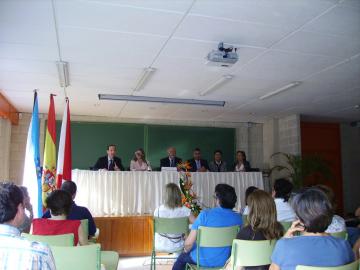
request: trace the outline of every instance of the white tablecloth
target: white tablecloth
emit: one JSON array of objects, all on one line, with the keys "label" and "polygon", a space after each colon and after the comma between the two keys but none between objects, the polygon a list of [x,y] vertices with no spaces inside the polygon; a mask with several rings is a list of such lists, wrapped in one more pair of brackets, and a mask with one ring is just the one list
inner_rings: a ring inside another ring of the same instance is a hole
[{"label": "white tablecloth", "polygon": [[[77,184],[78,192],[75,200],[78,205],[85,206],[89,209],[94,216],[112,216],[135,215],[153,214],[154,210],[163,202],[163,191],[166,184],[172,182],[179,183],[179,172],[134,172],[130,171],[118,172],[99,171],[77,170],[72,170],[72,179]],[[254,186],[263,189],[264,185],[261,172],[231,172],[221,173],[205,172],[203,173],[192,173],[193,189],[198,195],[200,201],[204,207],[214,207],[214,201],[213,197],[215,186],[220,183],[227,183],[235,188],[238,198],[236,209],[240,209],[244,204],[244,194],[247,187]]]}]

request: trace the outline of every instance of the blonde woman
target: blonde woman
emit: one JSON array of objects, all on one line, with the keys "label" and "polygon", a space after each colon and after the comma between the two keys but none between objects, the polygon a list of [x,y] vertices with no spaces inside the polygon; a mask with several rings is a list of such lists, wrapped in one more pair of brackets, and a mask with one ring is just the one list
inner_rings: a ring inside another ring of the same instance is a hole
[{"label": "blonde woman", "polygon": [[[188,218],[192,217],[190,209],[189,209],[182,205],[181,198],[181,193],[180,189],[177,184],[172,183],[168,183],[165,188],[164,204],[158,207],[154,212],[154,217],[169,218],[190,217]],[[184,247],[184,239],[183,235],[166,234],[160,234],[155,233],[155,249],[161,251],[166,251],[170,253],[180,250]]]},{"label": "blonde woman", "polygon": [[134,158],[131,160],[130,165],[130,170],[133,171],[150,171],[152,170],[150,164],[150,163],[146,158],[144,150],[141,148],[140,148],[136,150],[134,154]]}]

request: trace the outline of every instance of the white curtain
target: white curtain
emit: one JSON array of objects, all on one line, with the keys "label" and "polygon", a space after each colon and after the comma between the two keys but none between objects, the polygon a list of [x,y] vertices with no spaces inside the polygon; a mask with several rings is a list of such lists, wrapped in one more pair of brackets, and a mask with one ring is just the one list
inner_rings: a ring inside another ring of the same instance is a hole
[{"label": "white curtain", "polygon": [[[179,183],[179,172],[136,172],[130,171],[118,172],[100,171],[72,170],[72,178],[78,187],[77,195],[75,200],[78,205],[87,207],[94,216],[113,216],[153,214],[154,210],[163,202],[163,191],[166,184],[171,182],[175,183]],[[201,203],[205,207],[214,207],[214,201],[213,197],[215,186],[220,183],[226,183],[234,187],[237,193],[238,201],[236,209],[240,209],[244,204],[245,191],[247,187],[254,186],[263,189],[264,185],[261,172],[231,172],[221,173],[205,172],[203,173],[192,173],[193,189],[197,194]]]}]

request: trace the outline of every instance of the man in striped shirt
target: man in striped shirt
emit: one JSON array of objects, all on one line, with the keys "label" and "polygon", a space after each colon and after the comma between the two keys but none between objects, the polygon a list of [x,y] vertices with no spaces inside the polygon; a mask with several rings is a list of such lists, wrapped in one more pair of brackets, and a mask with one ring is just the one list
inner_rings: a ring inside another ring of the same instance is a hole
[{"label": "man in striped shirt", "polygon": [[46,245],[41,243],[29,241],[21,237],[18,228],[23,222],[25,213],[24,214],[23,194],[19,187],[11,183],[0,183],[0,270],[51,270],[56,269],[53,257],[50,248]]}]

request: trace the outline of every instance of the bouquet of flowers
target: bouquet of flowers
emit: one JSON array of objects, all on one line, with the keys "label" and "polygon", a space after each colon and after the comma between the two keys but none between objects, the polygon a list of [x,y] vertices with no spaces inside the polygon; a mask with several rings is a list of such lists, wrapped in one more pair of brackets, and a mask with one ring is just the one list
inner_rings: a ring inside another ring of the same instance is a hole
[{"label": "bouquet of flowers", "polygon": [[196,194],[192,189],[191,173],[188,171],[192,168],[188,162],[183,162],[185,163],[179,163],[177,166],[178,170],[180,173],[180,179],[179,179],[181,191],[182,191],[182,202],[186,207],[190,209],[194,216],[198,216],[198,215],[202,209],[201,210],[201,206],[198,203]]}]

